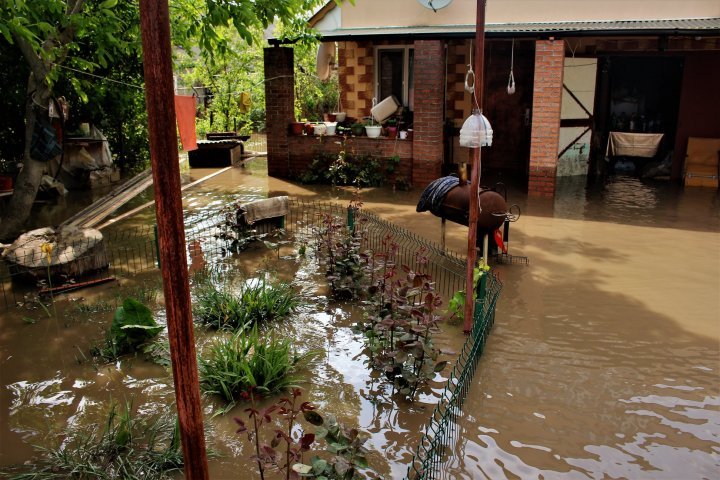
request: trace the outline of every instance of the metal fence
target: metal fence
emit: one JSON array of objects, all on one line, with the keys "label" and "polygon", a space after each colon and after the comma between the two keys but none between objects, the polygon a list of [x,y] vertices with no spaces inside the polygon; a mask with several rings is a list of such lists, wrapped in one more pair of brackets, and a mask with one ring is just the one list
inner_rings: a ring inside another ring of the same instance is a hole
[{"label": "metal fence", "polygon": [[[327,214],[348,224],[362,225],[366,248],[377,251],[388,236],[398,245],[397,261],[417,269],[415,253],[421,250],[428,261],[424,268],[435,280],[435,290],[448,300],[456,291],[465,289],[465,259],[368,212],[351,210],[335,204],[290,199],[288,215],[284,219],[283,231],[297,240],[309,242]],[[487,275],[481,285],[476,306],[473,330],[465,342],[414,455],[407,474],[409,479],[430,479],[441,478],[449,447],[458,433],[456,419],[469,390],[476,367],[494,320],[495,307],[502,285],[493,275]],[[158,268],[157,236],[153,227],[134,229],[119,229],[103,232],[103,250],[89,253],[106,261],[107,266],[83,276],[83,282],[100,280],[113,276],[126,276]],[[188,261],[193,262],[193,255],[201,253],[206,263],[219,263],[236,255],[223,234],[226,230],[221,226],[228,213],[221,212],[199,213],[185,213],[186,238]],[[3,261],[0,265],[0,308],[12,306],[39,292],[37,286],[19,281],[21,277],[33,276],[42,281],[48,264],[31,272]],[[42,263],[44,259],[35,259]]]},{"label": "metal fence", "polygon": [[450,374],[445,388],[431,416],[408,469],[407,479],[424,479],[429,480],[452,477],[445,468],[447,462],[451,457],[451,450],[456,443],[460,431],[456,420],[469,391],[476,368],[494,321],[495,308],[503,284],[491,273],[481,282],[475,307],[473,327]]},{"label": "metal fence", "polygon": [[[48,287],[58,288],[63,285],[69,288],[98,281],[111,277],[130,275],[157,268],[158,262],[156,235],[152,227],[126,229],[116,227],[104,230],[101,248],[93,248],[78,242],[62,247],[63,252],[74,252],[73,268],[63,267],[62,251],[53,251],[49,269],[44,253],[37,250],[29,252],[19,263],[0,261],[0,308],[13,306],[39,291],[47,292]],[[368,212],[358,211],[353,221],[364,226],[366,247],[375,250],[388,235],[399,245],[398,261],[415,268],[415,253],[422,248],[429,261],[426,268],[436,282],[436,290],[448,299],[456,291],[463,288],[465,266],[462,258]],[[200,252],[207,263],[219,262],[234,255],[233,250],[223,235],[225,231],[221,225],[227,216],[222,212],[186,212],[185,217],[186,238],[188,261]],[[327,213],[348,222],[348,208],[334,204],[299,200],[289,200],[289,214],[285,217],[283,230],[287,236],[309,241]]]},{"label": "metal fence", "polygon": [[245,153],[250,154],[265,155],[267,152],[267,142],[266,133],[261,133],[253,132],[248,140],[244,142],[244,149]]}]

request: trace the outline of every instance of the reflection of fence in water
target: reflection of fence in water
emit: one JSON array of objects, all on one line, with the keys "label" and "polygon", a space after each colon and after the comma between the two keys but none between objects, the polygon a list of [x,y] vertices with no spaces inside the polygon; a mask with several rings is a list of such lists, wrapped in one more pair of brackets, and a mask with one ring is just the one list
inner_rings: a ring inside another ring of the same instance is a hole
[{"label": "reflection of fence in water", "polygon": [[[417,269],[415,253],[422,249],[429,262],[424,268],[433,278],[437,292],[442,294],[445,304],[455,292],[465,288],[465,259],[368,212],[360,211],[350,216],[346,207],[334,204],[291,199],[289,213],[285,220],[285,231],[290,237],[309,239],[314,235],[314,230],[321,226],[325,215],[332,215],[346,224],[350,222],[365,230],[365,247],[375,251],[381,250],[383,240],[389,235],[398,246],[397,262]],[[456,420],[470,387],[476,366],[494,319],[495,305],[502,285],[494,277],[489,275],[485,294],[477,304],[474,326],[460,353],[439,401],[434,410],[408,470],[408,478],[432,479],[441,477],[448,458],[453,457],[450,449],[457,440],[458,430]],[[131,275],[158,268],[156,233],[152,227],[125,229],[115,226],[103,234],[109,267],[82,279]],[[225,218],[223,213],[185,214],[186,238],[189,264],[200,261],[204,264],[222,263],[222,259],[233,256],[227,241],[219,237],[223,230],[220,226]],[[25,294],[37,292],[36,286],[23,286],[15,282],[6,262],[0,262],[0,307],[12,306],[23,299]]]}]

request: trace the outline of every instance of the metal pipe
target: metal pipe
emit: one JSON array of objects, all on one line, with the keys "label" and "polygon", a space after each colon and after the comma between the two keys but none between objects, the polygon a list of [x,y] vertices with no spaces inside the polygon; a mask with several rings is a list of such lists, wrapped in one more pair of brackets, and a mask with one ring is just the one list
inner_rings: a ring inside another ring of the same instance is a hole
[{"label": "metal pipe", "polygon": [[191,308],[180,185],[175,114],[168,0],[140,0],[140,12],[145,88],[153,179],[161,266],[176,400],[183,452],[185,477],[190,480],[205,480],[209,479]]},{"label": "metal pipe", "polygon": [[[479,198],[481,147],[473,149],[473,163],[471,173],[471,187],[470,191],[468,245],[466,281],[466,297],[464,315],[464,332],[469,334],[472,329],[474,306],[473,294],[474,290],[474,270],[477,259],[477,224],[479,213]],[[486,0],[477,0],[476,31],[474,62],[475,79],[474,88],[474,95],[477,105],[472,106],[482,110],[482,102],[484,75],[484,51],[485,11]]]}]

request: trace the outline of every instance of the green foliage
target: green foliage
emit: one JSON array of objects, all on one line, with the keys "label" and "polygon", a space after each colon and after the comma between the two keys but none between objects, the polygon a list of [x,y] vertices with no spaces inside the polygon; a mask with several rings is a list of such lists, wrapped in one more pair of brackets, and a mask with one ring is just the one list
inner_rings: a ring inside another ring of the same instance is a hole
[{"label": "green foliage", "polygon": [[343,149],[337,155],[321,153],[316,155],[306,171],[300,177],[301,182],[309,184],[325,184],[345,186],[352,185],[359,188],[380,186],[385,183],[389,175],[393,174],[400,161],[398,156],[389,157],[385,159],[370,155],[353,153]]},{"label": "green foliage", "polygon": [[313,230],[317,240],[318,259],[326,268],[325,274],[330,285],[333,297],[338,300],[347,300],[360,297],[365,292],[366,284],[364,262],[367,255],[361,252],[365,231],[361,228],[348,229],[342,220],[329,214],[324,216],[321,225]]},{"label": "green foliage", "polygon": [[[290,397],[285,397],[261,410],[257,408],[252,390],[247,394],[252,406],[246,410],[252,425],[251,430],[241,418],[234,418],[239,427],[236,433],[246,433],[249,441],[255,444],[255,453],[252,457],[257,464],[261,479],[265,477],[267,470],[275,470],[286,478],[303,478],[352,480],[376,477],[370,469],[366,457],[368,450],[363,446],[369,437],[355,428],[349,428],[337,422],[331,415],[325,418],[316,411],[316,407],[308,402],[300,403],[301,389],[294,388]],[[329,460],[316,455],[312,457],[310,465],[302,463],[304,454],[316,443],[316,438],[324,439],[327,445],[325,455]],[[261,442],[262,431],[273,424],[273,415],[278,413],[283,423],[283,429],[276,429],[272,440],[269,444]],[[315,434],[296,428],[301,414],[306,422],[317,427]]]},{"label": "green foliage", "polygon": [[242,330],[258,323],[286,317],[292,313],[300,303],[291,285],[283,282],[275,281],[266,281],[265,278],[250,281],[243,284],[238,293],[232,292],[223,287],[217,288],[210,277],[200,278],[195,293],[195,300],[193,308],[193,315],[195,320],[218,329]]},{"label": "green foliage", "polygon": [[[263,131],[265,123],[263,53],[261,40],[263,32],[257,27],[250,29],[254,42],[250,45],[232,28],[220,27],[215,31],[223,38],[228,47],[213,52],[201,51],[199,56],[192,50],[178,52],[175,60],[176,68],[180,73],[180,91],[186,94],[198,93],[200,102],[197,129],[200,136],[212,131],[237,131],[241,134],[249,134],[254,131]],[[241,104],[241,92],[249,93],[252,104],[248,107]]]},{"label": "green foliage", "polygon": [[[448,304],[448,311],[451,313],[450,318],[456,317],[463,318],[466,298],[466,294],[465,290],[456,291]],[[474,268],[473,279],[474,289],[473,300],[477,300],[478,286],[482,277],[485,276],[490,269],[489,265],[484,264],[482,261]]]},{"label": "green foliage", "polygon": [[155,321],[149,308],[132,298],[126,298],[121,306],[116,310],[107,339],[107,346],[106,350],[113,358],[123,354],[135,351],[138,347],[157,335],[164,328]]},{"label": "green foliage", "polygon": [[218,395],[228,404],[225,411],[232,407],[244,394],[251,390],[262,395],[271,395],[290,387],[299,380],[291,376],[301,362],[309,360],[314,353],[299,355],[292,349],[290,340],[280,340],[274,337],[261,337],[256,326],[248,331],[239,331],[226,338],[214,341],[207,355],[199,359],[200,383],[201,389],[204,393]]},{"label": "green foliage", "polygon": [[131,404],[127,403],[124,410],[119,411],[116,404],[112,404],[104,429],[100,430],[96,424],[70,431],[59,446],[51,449],[37,448],[44,456],[35,462],[14,468],[8,473],[10,479],[17,480],[64,479],[69,478],[81,480],[108,480],[120,478],[128,480],[157,480],[170,478],[169,473],[181,470],[183,466],[183,458],[180,443],[180,434],[177,421],[168,415],[163,415],[152,418],[142,418],[131,415]]}]

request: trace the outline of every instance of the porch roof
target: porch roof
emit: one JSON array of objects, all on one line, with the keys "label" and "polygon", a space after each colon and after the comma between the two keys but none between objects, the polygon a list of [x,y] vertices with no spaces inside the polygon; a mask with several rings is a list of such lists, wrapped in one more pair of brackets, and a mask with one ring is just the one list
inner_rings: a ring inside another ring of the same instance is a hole
[{"label": "porch roof", "polygon": [[[560,36],[636,36],[659,35],[687,36],[708,35],[715,36],[720,35],[720,18],[690,18],[684,19],[648,20],[535,22],[523,23],[488,23],[485,27],[486,37],[544,37],[553,35]],[[464,25],[442,25],[402,27],[339,28],[331,31],[319,31],[325,40],[358,40],[379,38],[428,38],[473,37],[476,31],[475,23]]]}]

